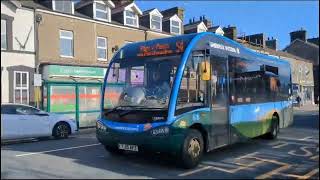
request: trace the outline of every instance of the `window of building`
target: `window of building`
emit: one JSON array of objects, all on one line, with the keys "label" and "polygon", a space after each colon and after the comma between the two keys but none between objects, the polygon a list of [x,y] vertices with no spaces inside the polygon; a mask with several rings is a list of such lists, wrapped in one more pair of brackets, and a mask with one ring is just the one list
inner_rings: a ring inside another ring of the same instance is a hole
[{"label": "window of building", "polygon": [[1,19],[1,49],[7,49],[7,33],[6,20]]},{"label": "window of building", "polygon": [[53,5],[52,3],[53,7],[53,10],[67,13],[72,13],[73,15],[74,11],[74,2],[71,0],[54,0],[52,1]]},{"label": "window of building", "polygon": [[108,15],[109,15],[108,13],[108,9],[109,9],[106,5],[99,3],[95,3],[95,16],[93,16],[97,19],[105,20],[105,21],[109,20]]},{"label": "window of building", "polygon": [[134,12],[127,10],[125,12],[125,25],[133,26],[137,27],[138,25],[138,18],[137,16]]},{"label": "window of building", "polygon": [[206,32],[206,29],[200,26],[199,28],[198,26],[198,33],[202,32]]},{"label": "window of building", "polygon": [[107,60],[107,39],[103,37],[97,37],[97,48],[98,60]]},{"label": "window of building", "polygon": [[60,55],[63,57],[72,57],[74,56],[74,52],[73,47],[74,47],[73,42],[73,32],[71,31],[60,30]]},{"label": "window of building", "polygon": [[162,29],[162,18],[158,16],[154,15],[151,15],[151,29],[159,31],[163,30]]},{"label": "window of building", "polygon": [[180,34],[180,22],[171,20],[171,33],[176,34]]},{"label": "window of building", "polygon": [[29,77],[29,73],[28,72],[14,71],[14,103],[24,104],[28,104],[29,102],[29,85],[28,81]]}]

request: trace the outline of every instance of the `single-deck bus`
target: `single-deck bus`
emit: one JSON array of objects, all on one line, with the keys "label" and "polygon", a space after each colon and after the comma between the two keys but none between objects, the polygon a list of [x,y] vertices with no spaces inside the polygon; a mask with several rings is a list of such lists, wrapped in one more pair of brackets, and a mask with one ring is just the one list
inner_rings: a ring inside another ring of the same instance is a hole
[{"label": "single-deck bus", "polygon": [[128,44],[119,49],[111,61],[105,76],[101,104],[101,116],[97,122],[97,138],[109,152],[116,153],[124,151],[134,151],[138,152],[151,151],[169,153],[177,157],[184,167],[189,168],[195,167],[200,161],[203,153],[224,146],[250,138],[261,136],[273,139],[277,137],[280,128],[286,127],[292,123],[292,106],[291,71],[289,62],[277,58],[257,53],[225,37],[211,33],[204,32]]}]

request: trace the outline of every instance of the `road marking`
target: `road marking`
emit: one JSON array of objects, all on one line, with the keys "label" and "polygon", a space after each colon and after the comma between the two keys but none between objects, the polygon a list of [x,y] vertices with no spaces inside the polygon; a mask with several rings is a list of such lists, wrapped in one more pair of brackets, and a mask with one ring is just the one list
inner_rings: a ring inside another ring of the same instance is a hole
[{"label": "road marking", "polygon": [[[297,145],[304,146],[313,147],[317,147],[317,145],[313,144],[304,143],[294,142],[287,142],[289,145]],[[273,146],[274,145],[279,145],[279,143],[275,144],[274,142],[274,144],[268,144]],[[281,142],[284,143],[285,143],[285,142]]]},{"label": "road marking", "polygon": [[290,143],[282,142],[283,143],[272,147],[273,148],[280,148],[284,146],[286,146]]},{"label": "road marking", "polygon": [[319,155],[317,155],[310,158],[310,159],[314,160],[318,159],[319,161]]},{"label": "road marking", "polygon": [[319,143],[319,139],[303,139],[305,138],[301,139],[297,139],[288,137],[279,137],[279,139],[284,140],[299,141],[308,142]]},{"label": "road marking", "polygon": [[317,168],[311,171],[305,175],[304,176],[305,179],[308,179],[312,176],[319,172],[319,168]]},{"label": "road marking", "polygon": [[307,136],[307,137],[299,139],[300,140],[305,140],[312,139],[312,136]]},{"label": "road marking", "polygon": [[[241,170],[247,169],[251,169],[251,168],[256,166],[264,162],[264,161],[257,160],[253,162],[245,164],[237,162],[233,162],[233,164],[224,164],[219,162],[202,162],[206,165],[212,166],[211,167],[212,169],[225,172],[234,174],[235,173]],[[251,158],[255,155],[259,153],[258,152],[255,152],[248,154],[235,158],[235,160],[239,161],[240,160]],[[236,168],[232,167],[232,166],[232,165],[237,167]],[[233,168],[231,170],[230,167],[231,167]],[[229,169],[226,169],[227,168]]]},{"label": "road marking", "polygon": [[54,152],[66,150],[75,149],[86,147],[101,145],[101,143],[95,143],[97,144],[92,144],[80,146],[71,147],[67,148],[63,148],[59,149],[51,150],[39,152],[29,153],[16,155],[16,157],[28,156],[30,155],[41,154],[50,152]]},{"label": "road marking", "polygon": [[179,176],[186,176],[199,172],[212,168],[211,166],[204,166],[204,167],[194,170],[183,173],[178,175]]},{"label": "road marking", "polygon": [[308,179],[312,176],[319,172],[319,168],[315,168],[317,169],[314,169],[308,173],[302,176],[300,175],[290,174],[278,173],[281,175],[294,178],[301,179]]},{"label": "road marking", "polygon": [[300,150],[304,151],[306,153],[302,154],[298,154],[297,155],[296,150],[292,150],[288,152],[288,154],[296,156],[304,157],[308,157],[313,155],[312,152],[309,151],[305,148],[309,148],[305,146],[301,147],[300,146]]},{"label": "road marking", "polygon": [[293,165],[290,165],[286,163],[280,162],[275,160],[265,159],[255,157],[251,157],[262,161],[268,162],[279,165],[283,165],[282,166],[278,168],[273,170],[261,175],[257,176],[256,179],[262,179],[271,178],[269,177],[275,174],[278,174],[280,171],[288,169]]},{"label": "road marking", "polygon": [[284,170],[285,170],[291,167],[291,165],[284,165],[280,167],[269,172],[264,174],[257,177],[255,178],[258,179],[263,179],[270,178],[272,175],[277,174],[281,171]]}]

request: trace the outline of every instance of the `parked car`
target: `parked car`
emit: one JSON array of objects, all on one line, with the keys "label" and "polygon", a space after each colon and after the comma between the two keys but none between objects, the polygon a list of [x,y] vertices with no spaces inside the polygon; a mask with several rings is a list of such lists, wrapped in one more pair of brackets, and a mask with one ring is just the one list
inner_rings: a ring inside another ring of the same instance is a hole
[{"label": "parked car", "polygon": [[1,104],[1,140],[8,140],[25,138],[38,137],[44,137],[53,136],[58,139],[63,138],[68,138],[69,135],[75,133],[77,130],[76,120],[70,118],[63,115],[45,112],[31,106],[19,104]]}]

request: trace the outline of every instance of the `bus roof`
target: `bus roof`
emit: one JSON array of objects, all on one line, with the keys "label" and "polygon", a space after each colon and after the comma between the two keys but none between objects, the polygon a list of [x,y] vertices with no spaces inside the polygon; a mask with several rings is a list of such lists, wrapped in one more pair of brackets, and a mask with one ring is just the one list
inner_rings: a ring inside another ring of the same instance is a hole
[{"label": "bus roof", "polygon": [[196,38],[196,41],[201,41],[201,37],[200,39],[199,36],[213,36],[221,41],[232,45],[240,49],[244,53],[249,54],[247,55],[259,57],[263,59],[268,60],[279,63],[288,65],[289,61],[256,52],[242,45],[241,44],[221,35],[217,35],[211,32],[204,32],[202,33],[196,33],[176,36],[165,38],[150,40],[133,43],[130,43],[121,48],[114,57],[113,59],[133,58],[140,57],[140,58],[147,57],[167,55],[175,55],[184,53],[187,48],[192,40]]}]

